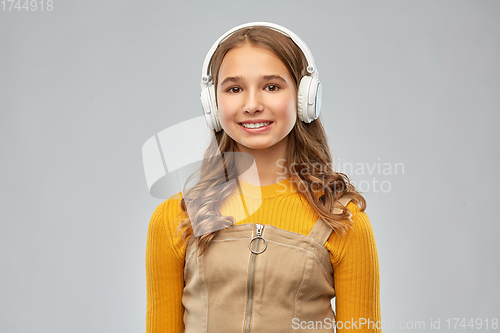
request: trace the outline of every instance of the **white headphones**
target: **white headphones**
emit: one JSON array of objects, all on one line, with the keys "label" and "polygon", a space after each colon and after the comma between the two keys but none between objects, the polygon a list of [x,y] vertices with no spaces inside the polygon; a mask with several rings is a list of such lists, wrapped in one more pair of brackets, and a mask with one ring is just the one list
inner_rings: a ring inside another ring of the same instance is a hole
[{"label": "white headphones", "polygon": [[230,30],[220,37],[212,46],[205,58],[202,70],[201,87],[201,101],[208,127],[218,132],[222,129],[220,122],[215,96],[215,89],[209,66],[210,61],[218,46],[236,31],[247,27],[260,26],[269,27],[292,39],[295,43],[302,51],[306,58],[308,63],[307,72],[311,74],[310,76],[303,76],[300,81],[298,92],[297,106],[299,119],[305,123],[309,123],[318,118],[320,113],[322,88],[319,79],[319,74],[316,68],[313,56],[306,44],[295,34],[291,31],[283,27],[273,23],[263,22],[253,22],[240,25]]}]

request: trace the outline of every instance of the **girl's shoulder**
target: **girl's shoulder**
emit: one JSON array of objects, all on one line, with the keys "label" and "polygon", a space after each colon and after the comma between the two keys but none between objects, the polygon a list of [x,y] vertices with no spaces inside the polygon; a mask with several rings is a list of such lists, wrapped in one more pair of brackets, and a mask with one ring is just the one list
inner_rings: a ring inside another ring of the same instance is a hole
[{"label": "girl's shoulder", "polygon": [[352,227],[343,233],[341,232],[333,232],[326,244],[325,244],[330,252],[332,259],[332,263],[339,264],[350,250],[351,252],[353,247],[356,248],[360,247],[368,250],[375,241],[374,235],[371,223],[366,213],[359,208],[353,201],[348,203],[347,208],[351,213]]},{"label": "girl's shoulder", "polygon": [[185,242],[182,241],[182,236],[178,229],[180,222],[184,219],[185,215],[181,208],[180,203],[182,196],[180,192],[161,203],[157,206],[151,217],[149,225],[149,234],[156,239],[156,241],[160,242],[175,252],[178,259],[183,261],[183,259],[185,252]]},{"label": "girl's shoulder", "polygon": [[152,215],[152,220],[165,222],[179,219],[183,213],[180,204],[182,197],[182,193],[180,192],[173,195],[169,198],[158,205]]},{"label": "girl's shoulder", "polygon": [[351,215],[352,225],[352,229],[346,232],[346,237],[351,238],[355,236],[355,235],[362,236],[362,235],[369,236],[368,234],[373,234],[371,223],[365,211],[362,211],[358,205],[351,200],[347,206],[347,209],[351,212],[352,216]]}]

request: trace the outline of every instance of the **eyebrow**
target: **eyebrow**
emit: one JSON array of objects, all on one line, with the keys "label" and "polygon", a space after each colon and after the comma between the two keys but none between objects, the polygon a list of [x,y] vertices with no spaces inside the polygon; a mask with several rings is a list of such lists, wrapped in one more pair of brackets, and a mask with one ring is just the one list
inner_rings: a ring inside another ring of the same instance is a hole
[{"label": "eyebrow", "polygon": [[[260,77],[263,80],[278,80],[282,81],[286,83],[286,80],[282,77],[279,75],[265,75]],[[238,82],[243,79],[242,78],[241,76],[236,76],[232,77],[227,77],[220,83],[220,87],[221,86],[228,82]]]}]

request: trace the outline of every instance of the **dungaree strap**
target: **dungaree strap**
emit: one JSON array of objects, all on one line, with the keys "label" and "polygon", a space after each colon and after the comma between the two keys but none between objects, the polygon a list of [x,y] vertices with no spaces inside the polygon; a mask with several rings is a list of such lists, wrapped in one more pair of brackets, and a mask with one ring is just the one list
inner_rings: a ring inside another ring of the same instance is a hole
[{"label": "dungaree strap", "polygon": [[333,231],[333,229],[329,226],[320,218],[318,218],[318,219],[314,226],[309,235],[309,237],[311,237],[321,244],[324,245],[330,236],[330,235]]},{"label": "dungaree strap", "polygon": [[[309,235],[309,237],[311,237],[317,241],[321,244],[325,244],[328,239],[333,231],[333,229],[329,226],[320,218],[318,218],[318,219],[314,226]],[[343,196],[337,201],[340,203],[345,206],[349,205],[348,204],[352,199],[351,197],[347,196]]]}]

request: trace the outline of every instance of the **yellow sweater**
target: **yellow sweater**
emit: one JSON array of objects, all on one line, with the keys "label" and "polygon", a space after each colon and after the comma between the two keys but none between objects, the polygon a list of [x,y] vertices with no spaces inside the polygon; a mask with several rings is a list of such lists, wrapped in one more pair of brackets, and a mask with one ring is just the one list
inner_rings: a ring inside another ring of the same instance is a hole
[{"label": "yellow sweater", "polygon": [[[334,271],[334,282],[336,293],[336,317],[338,328],[348,326],[353,328],[344,331],[380,332],[372,327],[381,320],[379,293],[379,271],[378,256],[373,232],[369,219],[353,202],[346,207],[352,212],[353,229],[342,235],[332,233],[325,245],[329,252]],[[147,303],[146,332],[178,333],[184,332],[183,317],[183,307],[181,301],[184,284],[183,273],[186,244],[181,242],[181,237],[177,231],[181,210],[179,204],[181,196],[177,194],[160,204],[152,215],[149,226],[146,253]],[[243,208],[241,198],[234,196],[230,197],[221,208],[221,214],[239,217],[236,224],[252,223],[269,224],[282,229],[305,235],[309,234],[319,217],[289,179],[272,185],[259,187],[241,181],[247,210],[259,207],[254,213],[247,217],[241,217]],[[336,331],[343,332],[344,328]]]}]

